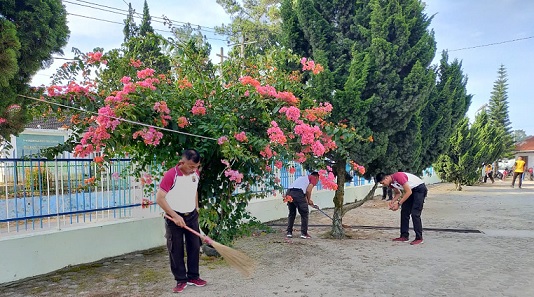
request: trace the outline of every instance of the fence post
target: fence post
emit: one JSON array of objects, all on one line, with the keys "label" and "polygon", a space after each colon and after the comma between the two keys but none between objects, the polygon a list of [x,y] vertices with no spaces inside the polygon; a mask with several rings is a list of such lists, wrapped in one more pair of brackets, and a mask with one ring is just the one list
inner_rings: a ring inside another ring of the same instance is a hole
[{"label": "fence post", "polygon": [[57,155],[55,158],[55,173],[54,171],[55,180],[56,200],[56,213],[57,227],[58,231],[61,230],[60,224],[61,220],[60,218],[59,201],[59,194],[58,175],[58,166]]}]

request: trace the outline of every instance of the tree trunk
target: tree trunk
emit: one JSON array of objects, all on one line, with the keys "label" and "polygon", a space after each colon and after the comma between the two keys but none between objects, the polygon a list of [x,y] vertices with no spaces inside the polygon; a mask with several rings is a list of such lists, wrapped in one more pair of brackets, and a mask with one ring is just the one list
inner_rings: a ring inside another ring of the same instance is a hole
[{"label": "tree trunk", "polygon": [[344,197],[344,193],[345,173],[346,161],[336,160],[336,164],[334,169],[336,173],[337,177],[337,185],[338,187],[335,193],[334,200],[333,200],[335,208],[334,209],[333,221],[331,233],[332,237],[337,239],[341,239],[345,237],[344,230],[342,224],[343,211]]},{"label": "tree trunk", "polygon": [[458,191],[462,191],[462,189],[461,182],[457,181],[456,184],[456,190]]}]

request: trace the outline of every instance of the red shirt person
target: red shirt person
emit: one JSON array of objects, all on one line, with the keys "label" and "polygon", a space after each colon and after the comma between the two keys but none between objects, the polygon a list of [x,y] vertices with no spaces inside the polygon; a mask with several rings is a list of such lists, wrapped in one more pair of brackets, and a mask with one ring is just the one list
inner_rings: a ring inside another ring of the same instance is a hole
[{"label": "red shirt person", "polygon": [[410,173],[402,172],[396,172],[396,173],[389,175],[382,173],[377,174],[375,181],[385,186],[391,187],[395,192],[394,198],[389,204],[390,209],[395,211],[402,207],[401,214],[400,237],[393,239],[393,241],[409,241],[409,221],[411,216],[416,238],[410,243],[413,245],[423,243],[421,214],[423,209],[424,200],[427,195],[427,189],[423,181],[418,177]]}]

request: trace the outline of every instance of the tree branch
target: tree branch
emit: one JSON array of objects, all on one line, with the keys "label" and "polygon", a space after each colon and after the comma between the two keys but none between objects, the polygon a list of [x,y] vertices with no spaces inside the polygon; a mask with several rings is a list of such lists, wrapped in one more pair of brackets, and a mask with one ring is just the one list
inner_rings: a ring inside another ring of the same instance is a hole
[{"label": "tree branch", "polygon": [[375,183],[373,187],[370,191],[363,199],[350,204],[348,204],[343,207],[342,216],[344,216],[347,212],[351,210],[359,207],[365,203],[367,201],[373,199],[376,188],[377,190],[378,184],[379,183]]}]

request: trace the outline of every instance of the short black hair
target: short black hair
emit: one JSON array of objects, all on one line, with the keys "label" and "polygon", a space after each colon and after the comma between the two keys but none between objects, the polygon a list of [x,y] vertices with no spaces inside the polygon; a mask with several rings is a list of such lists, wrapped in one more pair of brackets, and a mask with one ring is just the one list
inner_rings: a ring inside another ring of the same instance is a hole
[{"label": "short black hair", "polygon": [[195,163],[199,163],[201,158],[199,152],[194,149],[187,149],[182,153],[182,157],[186,159]]},{"label": "short black hair", "polygon": [[310,174],[311,175],[312,175],[316,177],[319,177],[319,173],[315,171]]},{"label": "short black hair", "polygon": [[382,172],[381,172],[377,174],[375,178],[375,181],[376,183],[380,183],[385,179],[386,175],[386,174]]}]

